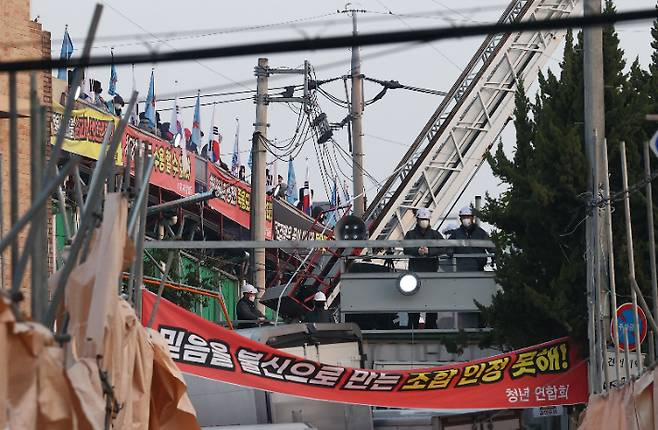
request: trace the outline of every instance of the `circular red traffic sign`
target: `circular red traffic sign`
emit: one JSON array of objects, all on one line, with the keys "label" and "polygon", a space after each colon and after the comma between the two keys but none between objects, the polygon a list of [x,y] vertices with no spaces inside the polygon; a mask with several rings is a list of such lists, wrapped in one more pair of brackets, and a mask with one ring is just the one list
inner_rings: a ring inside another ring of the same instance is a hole
[{"label": "circular red traffic sign", "polygon": [[[623,350],[625,347],[625,328],[628,332],[628,340],[629,350],[632,351],[636,349],[637,345],[635,334],[635,323],[634,319],[635,317],[632,303],[624,303],[618,307],[616,312],[618,325],[619,343],[619,348]],[[638,305],[637,310],[639,322],[640,340],[640,344],[645,340],[648,328],[647,318],[643,310]],[[611,334],[614,339],[614,319],[611,323]]]}]

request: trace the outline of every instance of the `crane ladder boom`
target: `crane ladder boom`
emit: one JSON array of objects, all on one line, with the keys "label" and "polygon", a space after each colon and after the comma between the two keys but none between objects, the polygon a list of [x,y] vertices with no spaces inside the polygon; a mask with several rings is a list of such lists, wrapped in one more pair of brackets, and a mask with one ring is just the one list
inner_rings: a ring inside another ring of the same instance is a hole
[{"label": "crane ladder boom", "polygon": [[[532,83],[566,34],[566,30],[542,30],[491,35],[487,37],[396,168],[396,174],[390,177],[380,190],[365,214],[366,220],[370,225],[370,234],[373,239],[400,239],[415,224],[414,211],[422,207],[432,209],[432,226],[453,205],[482,164],[487,153],[513,113],[515,92],[521,81],[526,89]],[[545,20],[565,17],[573,13],[580,0],[513,0],[498,22]]]}]

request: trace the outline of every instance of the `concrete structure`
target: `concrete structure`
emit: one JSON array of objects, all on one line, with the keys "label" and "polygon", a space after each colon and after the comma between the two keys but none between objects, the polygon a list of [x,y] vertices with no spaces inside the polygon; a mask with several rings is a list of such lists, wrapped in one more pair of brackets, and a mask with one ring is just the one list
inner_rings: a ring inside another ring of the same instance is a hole
[{"label": "concrete structure", "polygon": [[[30,0],[1,0],[0,5],[0,57],[4,61],[40,58],[51,58],[51,40],[50,33],[43,30],[41,24],[32,20],[30,16]],[[30,162],[30,130],[29,105],[30,73],[18,73],[17,78],[18,136],[18,176],[19,216],[29,207],[31,175]],[[2,157],[2,210],[4,233],[8,231],[10,216],[9,134],[9,91],[8,84],[9,78],[7,74],[0,74],[0,153]],[[37,72],[38,92],[41,103],[49,108],[52,103],[52,79],[50,71]],[[11,257],[9,250],[2,255],[4,262],[4,272],[1,276],[3,287],[8,288],[11,281],[10,265]],[[22,309],[29,310],[30,299],[28,289],[30,282],[29,267],[23,280],[22,290],[25,295],[25,300],[22,305]],[[53,222],[48,222],[48,237],[53,235]],[[52,247],[49,245],[49,266],[52,270]],[[27,233],[27,227],[20,236],[21,242],[25,240]],[[44,151],[48,148],[47,142],[44,142]],[[45,125],[50,127],[49,117]],[[48,127],[45,134],[50,135]]]}]

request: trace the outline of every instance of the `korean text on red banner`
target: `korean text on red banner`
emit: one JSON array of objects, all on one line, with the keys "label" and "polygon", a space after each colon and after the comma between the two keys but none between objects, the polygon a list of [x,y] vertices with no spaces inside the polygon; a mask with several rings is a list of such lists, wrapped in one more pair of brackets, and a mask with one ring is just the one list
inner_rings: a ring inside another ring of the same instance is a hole
[{"label": "korean text on red banner", "polygon": [[[168,342],[171,356],[183,372],[233,384],[302,397],[337,402],[399,408],[462,409],[509,409],[585,403],[588,395],[587,374],[587,362],[580,357],[577,345],[565,338],[484,359],[431,368],[402,371],[380,371],[342,367],[315,362],[277,350],[220,327],[163,299],[159,306],[154,326]],[[143,300],[143,317],[148,320],[156,296],[146,291]]]}]

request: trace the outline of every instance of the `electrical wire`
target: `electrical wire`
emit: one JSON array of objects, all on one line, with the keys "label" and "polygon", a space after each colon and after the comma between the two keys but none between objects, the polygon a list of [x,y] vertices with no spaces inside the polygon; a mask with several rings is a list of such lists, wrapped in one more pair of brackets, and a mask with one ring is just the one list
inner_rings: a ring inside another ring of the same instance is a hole
[{"label": "electrical wire", "polygon": [[[158,32],[151,32],[153,37],[167,41],[174,41],[180,38],[188,37],[192,38],[209,37],[217,35],[276,29],[280,27],[287,30],[286,26],[303,27],[324,26],[347,22],[343,19],[337,19],[316,21],[319,19],[339,14],[338,11],[324,14],[274,23],[231,27],[219,29],[213,28],[194,30]],[[498,11],[508,7],[506,3],[491,4],[486,6],[471,7],[456,9],[437,3],[441,7],[463,17],[465,21],[477,22],[463,14],[470,13],[471,14],[489,11]],[[445,13],[433,9],[431,10],[394,14],[407,18],[414,18],[426,20],[442,20],[448,22],[454,22],[454,20],[447,18]],[[95,37],[95,42],[117,42],[125,40],[134,41],[144,34],[127,34]],[[368,14],[379,15],[361,18],[361,22],[375,22],[384,21],[395,15],[386,12],[372,11],[364,11]],[[52,43],[58,47],[52,49],[53,52],[58,51],[63,38],[53,38]],[[92,46],[92,48],[106,48],[122,46],[118,44],[110,44],[99,46]],[[76,44],[83,44],[87,39],[73,37],[72,41]],[[131,45],[142,45],[151,41],[142,39]],[[156,38],[155,43],[159,42]]]},{"label": "electrical wire", "polygon": [[106,49],[112,47],[116,47],[138,46],[146,44],[153,44],[170,42],[174,41],[191,40],[228,34],[232,34],[244,32],[266,30],[270,30],[277,27],[286,27],[307,21],[320,19],[336,15],[337,12],[323,14],[309,17],[295,19],[274,23],[230,28],[219,30],[212,29],[191,34],[180,34],[168,36],[159,37],[152,33],[148,33],[155,39],[151,40],[141,40],[134,42],[128,42],[124,43],[98,46],[93,46],[94,49]]},{"label": "electrical wire", "polygon": [[[461,72],[463,71],[463,67],[454,62],[450,57],[434,46],[432,42],[428,41],[427,40],[426,44],[440,56],[450,64],[456,68]],[[375,0],[386,9],[388,9],[388,12],[393,15],[410,30],[414,30],[414,28],[410,25],[399,15],[393,13],[390,8],[385,5],[382,0]]]},{"label": "electrical wire", "polygon": [[[256,93],[257,89],[249,89],[237,91],[221,92],[200,92],[200,89],[193,89],[188,90],[178,91],[178,94],[191,94],[186,96],[178,96],[178,100],[192,99],[196,99],[198,94],[201,98],[210,97],[217,97],[233,95],[247,94],[251,94]],[[169,94],[165,94],[164,96],[157,96],[157,102],[175,101],[175,96],[169,97]],[[286,89],[290,86],[281,86],[279,87],[274,87],[268,89],[270,90],[275,90]],[[303,85],[299,85],[295,87],[303,87]],[[146,100],[144,99],[138,101],[143,102]]]},{"label": "electrical wire", "polygon": [[[399,46],[379,50],[369,54],[362,55],[362,60],[366,59],[373,59],[393,55],[402,51],[407,51],[416,47],[421,46],[417,41]],[[185,97],[195,98],[199,91],[202,95],[207,94],[211,95],[213,91],[219,91],[237,87],[232,83],[217,86],[207,87],[197,89],[193,89],[177,92],[182,94],[188,93],[193,95]],[[325,70],[345,65],[351,60],[339,60],[314,66],[314,70]],[[158,101],[167,101],[174,100],[176,93],[166,93],[158,95]],[[269,81],[281,80],[289,77],[290,75],[276,74],[269,77]],[[253,84],[253,79],[239,82],[244,86]],[[333,78],[328,80],[322,81],[320,85],[333,81]],[[280,90],[289,86],[273,87]],[[256,89],[245,90],[255,93]],[[302,88],[302,85],[297,86]]]},{"label": "electrical wire", "polygon": [[[339,154],[348,164],[352,165],[353,161],[350,154],[348,152],[338,145],[337,146],[339,150]],[[382,187],[382,182],[379,181],[362,166],[360,166],[366,176],[370,179],[372,183],[378,187]]]},{"label": "electrical wire", "polygon": [[[246,101],[253,100],[253,97],[244,97],[242,98],[237,98],[233,99],[216,101],[202,103],[198,104],[202,107],[205,106],[210,106],[214,104],[219,104],[232,103]],[[197,105],[188,105],[184,106],[179,106],[179,109],[188,109],[195,108]],[[158,108],[157,111],[162,112],[170,111],[174,109],[174,106],[169,108],[161,108],[163,109]]]},{"label": "electrical wire", "polygon": [[[224,58],[240,56],[341,48],[350,47],[355,45],[366,46],[395,43],[416,42],[426,43],[432,41],[484,35],[581,27],[585,28],[606,26],[621,22],[644,20],[652,20],[658,18],[658,10],[653,8],[620,13],[582,16],[575,16],[545,20],[537,20],[502,22],[478,25],[445,27],[393,32],[389,31],[357,35],[347,35],[322,38],[251,43],[227,46],[178,50],[171,52],[153,52],[138,54],[92,56],[87,59],[76,58],[66,59],[34,59],[0,62],[0,71],[4,72],[52,69],[63,67],[84,67],[116,65],[194,61],[211,58]],[[236,81],[232,81],[237,85],[241,85]]]},{"label": "electrical wire", "polygon": [[[109,8],[129,22],[139,28],[143,31],[156,39],[176,52],[179,51],[172,44],[159,38],[152,33],[141,25],[113,6],[106,1],[101,0],[102,4],[109,7]],[[243,85],[224,74],[202,63],[197,59],[191,59],[203,68],[209,71],[217,76],[221,77],[237,85],[249,88]]]},{"label": "electrical wire", "polygon": [[363,79],[369,81],[377,83],[381,85],[386,88],[393,89],[404,89],[408,90],[422,93],[435,95],[446,96],[447,92],[432,89],[410,86],[401,84],[397,81],[392,80],[386,81],[373,78],[365,76],[363,76]]}]

